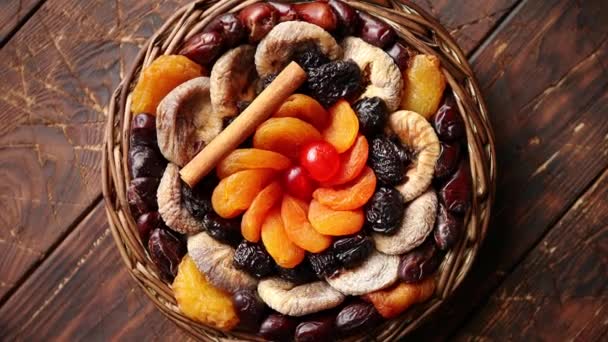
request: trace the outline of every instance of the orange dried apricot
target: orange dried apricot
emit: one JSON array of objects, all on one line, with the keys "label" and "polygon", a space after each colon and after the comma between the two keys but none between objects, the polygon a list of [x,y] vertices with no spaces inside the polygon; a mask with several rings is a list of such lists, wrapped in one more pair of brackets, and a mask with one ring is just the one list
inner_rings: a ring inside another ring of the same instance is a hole
[{"label": "orange dried apricot", "polygon": [[244,238],[249,241],[255,243],[259,241],[260,237],[260,231],[265,218],[271,208],[281,199],[282,193],[282,189],[278,181],[274,181],[264,188],[255,198],[243,216],[241,222],[241,232]]},{"label": "orange dried apricot", "polygon": [[340,155],[340,167],[335,175],[328,181],[323,184],[324,186],[339,185],[349,182],[356,178],[363,170],[367,162],[369,147],[367,139],[363,135],[359,135],[351,148],[347,151]]},{"label": "orange dried apricot", "polygon": [[211,198],[214,211],[220,216],[224,218],[232,218],[237,216],[249,208],[254,199],[257,195],[270,181],[276,172],[270,169],[253,169],[251,170],[245,170],[237,172],[221,180],[214,190]]},{"label": "orange dried apricot", "polygon": [[227,331],[232,329],[238,324],[239,320],[230,295],[220,289],[213,286],[206,278],[203,273],[198,270],[194,262],[189,255],[186,255],[179,265],[178,272],[172,286],[178,306],[184,315],[196,321],[213,326],[219,329]]},{"label": "orange dried apricot", "polygon": [[309,96],[301,94],[293,94],[285,101],[273,116],[276,117],[293,117],[298,118],[311,124],[318,129],[323,129],[327,125],[329,117],[327,112],[323,106],[316,100]]},{"label": "orange dried apricot", "polygon": [[328,109],[330,121],[326,129],[322,132],[324,140],[332,144],[340,154],[347,151],[353,144],[358,134],[359,128],[359,121],[354,111],[346,100],[342,99]]},{"label": "orange dried apricot", "polygon": [[334,210],[313,199],[310,204],[308,215],[308,219],[313,228],[320,234],[334,236],[340,236],[354,234],[362,229],[364,222],[364,214],[362,209],[352,210]]},{"label": "orange dried apricot", "polygon": [[285,228],[286,233],[288,237],[294,244],[307,251],[313,253],[318,253],[326,249],[331,245],[332,239],[317,232],[312,226],[307,217],[307,213],[308,205],[304,202],[288,195],[284,195],[281,207],[281,215]]},{"label": "orange dried apricot", "polygon": [[252,148],[246,149],[237,149],[233,151],[218,164],[216,168],[216,172],[219,178],[222,179],[241,170],[250,169],[258,169],[262,168],[273,169],[278,171],[288,169],[292,162],[286,157],[276,152]]},{"label": "orange dried apricot", "polygon": [[392,318],[397,316],[406,310],[414,304],[421,303],[429,299],[433,294],[435,290],[435,281],[432,277],[421,282],[412,284],[402,283],[388,289],[376,291],[363,296],[364,299],[370,301],[381,315],[385,318]]},{"label": "orange dried apricot", "polygon": [[169,92],[182,83],[202,75],[202,67],[186,57],[179,55],[164,55],[159,57],[143,70],[140,76],[139,80],[132,93],[132,98],[131,111],[135,113],[147,113],[155,115],[157,107],[160,102]]},{"label": "orange dried apricot", "polygon": [[305,256],[305,251],[290,241],[285,230],[281,215],[281,210],[279,206],[275,206],[270,210],[263,223],[262,228],[261,235],[264,246],[268,252],[278,265],[284,268],[293,268],[302,262]]},{"label": "orange dried apricot", "polygon": [[446,80],[441,70],[439,60],[436,56],[420,54],[413,57],[409,67],[404,73],[404,92],[400,108],[417,112],[428,119],[435,114],[441,101],[446,84]]},{"label": "orange dried apricot", "polygon": [[313,198],[317,200],[320,203],[334,210],[353,210],[362,207],[371,197],[375,191],[376,183],[376,177],[373,171],[368,167],[366,167],[359,177],[351,182],[344,185],[331,188],[319,188],[313,192]]},{"label": "orange dried apricot", "polygon": [[297,161],[299,156],[299,151],[302,146],[313,141],[323,139],[320,133],[315,127],[308,123],[299,119],[290,117],[284,117],[280,118],[270,118],[259,126],[256,131],[253,138],[253,144],[255,148],[263,149],[277,152],[289,157],[292,161]]}]

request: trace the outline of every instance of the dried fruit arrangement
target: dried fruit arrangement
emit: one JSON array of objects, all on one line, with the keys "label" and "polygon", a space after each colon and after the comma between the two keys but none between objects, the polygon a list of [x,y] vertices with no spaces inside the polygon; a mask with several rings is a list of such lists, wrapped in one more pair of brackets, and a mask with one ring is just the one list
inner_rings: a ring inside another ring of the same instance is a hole
[{"label": "dried fruit arrangement", "polygon": [[[331,340],[364,331],[384,320],[396,317],[418,303],[427,301],[435,294],[435,276],[447,252],[461,241],[471,198],[471,183],[464,123],[436,56],[420,54],[401,40],[387,23],[337,0],[289,4],[264,2],[248,5],[239,12],[219,15],[185,43],[178,54],[159,57],[142,71],[132,97],[132,118],[128,159],[131,180],[126,194],[143,243],[161,278],[171,284],[181,313],[196,321],[222,330],[241,329],[271,340]],[[201,182],[191,187],[180,178],[179,171],[212,142],[273,80],[293,60],[306,71],[307,81],[275,110],[240,147],[229,152]]]}]

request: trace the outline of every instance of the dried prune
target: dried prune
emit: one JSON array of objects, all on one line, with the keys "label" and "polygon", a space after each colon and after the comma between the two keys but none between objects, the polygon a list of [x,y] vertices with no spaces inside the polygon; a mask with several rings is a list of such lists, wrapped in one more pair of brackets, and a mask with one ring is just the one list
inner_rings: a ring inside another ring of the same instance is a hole
[{"label": "dried prune", "polygon": [[215,18],[204,28],[203,32],[216,32],[220,33],[223,37],[225,41],[227,47],[233,47],[238,45],[245,37],[247,32],[246,32],[245,28],[237,16],[233,13],[227,13],[219,16]]},{"label": "dried prune", "polygon": [[[251,101],[238,100],[236,105],[239,114],[243,112],[251,103]],[[234,119],[236,117],[233,117],[233,121]]]},{"label": "dried prune", "polygon": [[160,215],[157,211],[152,211],[154,212],[149,212],[142,215],[137,219],[137,225],[139,234],[142,241],[144,245],[147,245],[151,231],[156,228],[164,228],[165,225]]},{"label": "dried prune", "polygon": [[215,212],[211,211],[203,217],[203,226],[210,236],[219,241],[236,247],[242,239],[240,232],[240,218],[230,219],[226,219],[219,216]]},{"label": "dried prune", "polygon": [[359,234],[338,239],[332,244],[332,249],[336,257],[343,267],[348,268],[356,267],[369,256],[374,247],[371,238],[361,233]]},{"label": "dried prune", "polygon": [[411,163],[412,157],[414,152],[406,146],[401,143],[398,136],[390,136],[391,139],[397,148],[397,151],[399,155],[401,161],[404,167],[406,167]]},{"label": "dried prune", "polygon": [[443,179],[451,175],[457,168],[459,164],[460,159],[460,155],[461,149],[459,144],[441,143],[441,151],[438,159],[435,165],[435,169],[434,176],[439,179]]},{"label": "dried prune", "polygon": [[363,79],[361,71],[355,62],[350,61],[336,61],[325,64],[318,68],[313,69],[308,72],[308,80],[305,86],[306,92],[326,107],[329,107],[342,98],[350,99],[361,93]]},{"label": "dried prune", "polygon": [[234,256],[234,265],[239,268],[256,277],[261,278],[272,274],[274,270],[274,263],[271,257],[261,244],[251,243],[245,240],[243,240],[236,249]]},{"label": "dried prune", "polygon": [[277,76],[279,74],[269,74],[259,79],[257,84],[256,87],[256,94],[258,94],[258,95],[272,83]]},{"label": "dried prune", "polygon": [[397,36],[394,30],[385,22],[375,17],[364,12],[358,12],[361,22],[361,27],[358,35],[365,41],[377,47],[384,48],[392,44],[396,40]]},{"label": "dried prune", "polygon": [[396,185],[403,181],[405,170],[399,151],[399,147],[392,141],[388,138],[382,137],[377,137],[372,140],[369,153],[368,164],[374,172],[379,182],[385,185]]},{"label": "dried prune", "polygon": [[441,188],[439,192],[439,196],[446,209],[454,214],[461,215],[465,214],[470,205],[471,197],[471,179],[469,165],[467,160],[462,160],[456,172],[452,176]]},{"label": "dried prune", "polygon": [[330,60],[327,56],[323,54],[319,47],[315,44],[304,44],[296,50],[293,55],[292,59],[300,65],[304,69],[308,72],[313,69],[321,66],[330,62]]},{"label": "dried prune", "polygon": [[359,30],[360,24],[360,19],[355,10],[349,5],[341,1],[337,0],[330,0],[329,4],[336,15],[338,21],[338,25],[336,30],[336,34],[342,37],[346,36],[353,35]]},{"label": "dried prune", "polygon": [[359,332],[372,327],[381,320],[381,316],[372,304],[358,301],[344,307],[338,314],[335,321],[335,327],[342,335],[348,335]]},{"label": "dried prune", "polygon": [[334,325],[335,317],[329,314],[319,315],[305,320],[296,327],[294,339],[297,342],[317,342],[330,341],[334,340]]},{"label": "dried prune", "polygon": [[199,220],[203,220],[204,216],[212,211],[211,196],[212,191],[219,182],[215,175],[210,175],[206,177],[193,188],[183,182],[181,185],[181,199],[184,206],[193,217]]},{"label": "dried prune", "polygon": [[239,290],[233,294],[233,304],[239,318],[239,322],[242,327],[248,330],[257,330],[267,308],[263,301],[259,297],[256,292],[248,290]]},{"label": "dried prune", "polygon": [[437,269],[441,263],[443,255],[437,248],[432,238],[425,241],[422,245],[402,256],[400,262],[398,272],[400,279],[407,283],[414,283],[422,281],[432,275]]},{"label": "dried prune", "polygon": [[434,128],[441,141],[453,141],[458,140],[464,137],[466,132],[464,122],[459,114],[457,105],[453,97],[449,96],[448,95],[434,116],[431,121]]},{"label": "dried prune", "polygon": [[353,107],[359,120],[359,129],[365,136],[370,137],[381,133],[387,121],[388,111],[386,104],[380,97],[373,97],[371,98],[364,98],[356,102]]},{"label": "dried prune", "polygon": [[159,184],[159,179],[157,178],[143,177],[145,178],[136,178],[131,181],[127,191],[127,197],[133,217],[138,217],[143,214],[151,211],[155,211],[159,208],[156,199],[156,194]]},{"label": "dried prune", "polygon": [[387,234],[391,234],[395,232],[400,225],[402,220],[405,207],[403,197],[400,192],[393,188],[379,187],[365,207],[365,211],[366,223],[368,227],[377,232]]},{"label": "dried prune", "polygon": [[295,329],[297,325],[297,322],[295,318],[280,314],[274,313],[268,316],[262,323],[259,330],[259,335],[268,340],[273,341],[286,341],[291,340]]},{"label": "dried prune", "polygon": [[186,245],[184,240],[180,238],[177,234],[171,231],[160,228],[156,228],[151,232],[148,244],[148,249],[151,259],[158,268],[162,279],[168,282],[172,282],[177,273],[179,264],[182,258],[186,253]]},{"label": "dried prune", "polygon": [[433,235],[436,244],[438,248],[444,251],[453,247],[460,236],[464,223],[464,217],[454,215],[447,210],[444,205],[440,203]]},{"label": "dried prune", "polygon": [[298,284],[303,284],[314,281],[316,277],[309,263],[303,262],[293,268],[284,268],[277,266],[277,272],[280,277],[293,283]]},{"label": "dried prune", "polygon": [[130,140],[132,145],[137,144],[153,146],[157,146],[156,129],[156,121],[155,116],[145,113],[140,113],[133,118],[131,128],[131,135]]},{"label": "dried prune", "polygon": [[330,277],[336,274],[341,266],[339,261],[332,250],[327,250],[321,253],[309,254],[308,256],[308,260],[313,270],[318,277],[322,279],[326,277]]},{"label": "dried prune", "polygon": [[131,174],[131,178],[148,177],[160,178],[162,175],[167,164],[167,162],[162,155],[156,146],[152,147],[145,142],[136,142],[132,140],[128,156],[128,164]]}]

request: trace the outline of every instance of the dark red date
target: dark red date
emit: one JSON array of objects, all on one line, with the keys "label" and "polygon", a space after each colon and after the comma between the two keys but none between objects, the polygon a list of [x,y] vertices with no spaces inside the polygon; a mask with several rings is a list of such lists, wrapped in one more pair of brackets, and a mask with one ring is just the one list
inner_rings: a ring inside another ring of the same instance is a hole
[{"label": "dark red date", "polygon": [[131,209],[132,215],[136,218],[148,212],[155,211],[159,208],[156,199],[156,193],[159,183],[159,179],[155,178],[146,177],[144,178],[136,178],[132,180],[127,190],[127,199]]},{"label": "dark red date", "polygon": [[255,292],[248,290],[239,290],[233,296],[233,303],[240,321],[240,325],[247,330],[256,332],[267,308],[266,306]]},{"label": "dark red date", "polygon": [[249,42],[256,43],[262,40],[266,35],[279,21],[279,12],[271,4],[260,2],[248,6],[241,10],[238,17],[249,32]]},{"label": "dark red date", "polygon": [[273,341],[280,341],[291,340],[297,325],[297,321],[291,317],[279,314],[271,314],[263,321],[260,327],[259,335],[268,340]]},{"label": "dark red date", "polygon": [[434,243],[433,239],[427,239],[422,245],[402,256],[401,259],[398,270],[400,279],[407,283],[414,283],[422,281],[432,275],[437,269],[441,263],[443,255],[438,250]]},{"label": "dark red date", "polygon": [[439,179],[444,179],[454,173],[458,167],[460,161],[461,153],[461,149],[460,144],[456,143],[441,143],[441,151],[437,162],[435,165],[435,177]]},{"label": "dark red date", "polygon": [[295,334],[295,342],[319,342],[332,341],[335,339],[333,326],[336,318],[330,315],[325,315],[325,316],[309,319],[301,323],[296,327]]},{"label": "dark red date", "polygon": [[399,68],[403,72],[408,68],[409,60],[414,54],[413,50],[409,49],[400,42],[396,42],[396,43],[387,48],[386,51],[393,59]]},{"label": "dark red date", "polygon": [[444,205],[449,212],[459,215],[464,215],[470,206],[471,198],[471,178],[468,160],[462,160],[457,170],[452,176],[441,188],[439,192],[439,196],[443,205]]},{"label": "dark red date", "polygon": [[381,20],[364,12],[358,12],[361,22],[361,26],[359,32],[359,36],[365,41],[373,45],[383,49],[396,41],[397,36],[395,32],[388,24]]},{"label": "dark red date", "polygon": [[148,244],[148,248],[151,259],[158,268],[160,272],[159,273],[162,279],[171,283],[177,274],[179,264],[181,260],[186,253],[186,244],[177,234],[169,230],[158,228],[152,231]]},{"label": "dark red date", "polygon": [[300,19],[319,26],[330,33],[336,29],[338,22],[336,15],[328,4],[323,2],[308,2],[304,3],[300,3],[293,5]]},{"label": "dark red date", "polygon": [[282,3],[276,2],[267,2],[276,9],[279,15],[279,22],[292,21],[298,20],[298,15],[293,5],[291,4]]},{"label": "dark red date", "polygon": [[336,329],[343,335],[348,335],[359,332],[372,327],[381,320],[381,316],[372,304],[364,302],[356,302],[344,307],[337,315],[335,323]]},{"label": "dark red date", "polygon": [[330,0],[329,5],[336,15],[338,22],[336,30],[336,34],[339,36],[346,36],[353,35],[359,30],[360,24],[360,20],[358,15],[356,11],[349,5],[341,1],[337,0]]},{"label": "dark red date", "polygon": [[453,247],[460,237],[464,224],[464,217],[454,215],[447,210],[443,204],[440,203],[433,235],[434,237],[435,243],[439,249],[444,251]]},{"label": "dark red date", "polygon": [[185,43],[179,53],[185,56],[201,65],[209,65],[217,59],[225,47],[226,42],[219,32],[203,32],[194,36],[187,41]]},{"label": "dark red date", "polygon": [[455,141],[464,138],[466,132],[463,120],[459,113],[457,105],[453,97],[451,96],[447,96],[443,103],[431,121],[441,141]]},{"label": "dark red date", "polygon": [[137,219],[137,225],[139,234],[142,241],[144,245],[147,245],[151,231],[156,228],[161,228],[165,226],[165,225],[159,213],[155,211],[153,212],[149,212],[142,215]]},{"label": "dark red date", "polygon": [[219,16],[214,19],[204,28],[203,32],[217,32],[223,37],[226,47],[235,47],[244,40],[247,32],[244,26],[237,16],[233,13],[227,13]]}]

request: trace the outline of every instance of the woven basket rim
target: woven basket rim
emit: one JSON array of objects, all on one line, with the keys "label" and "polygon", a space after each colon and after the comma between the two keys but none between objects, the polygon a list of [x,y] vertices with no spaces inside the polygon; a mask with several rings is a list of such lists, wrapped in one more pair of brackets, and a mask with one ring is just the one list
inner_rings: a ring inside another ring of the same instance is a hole
[{"label": "woven basket rim", "polygon": [[[455,247],[448,252],[438,272],[437,289],[433,298],[425,303],[417,305],[399,317],[380,324],[373,331],[350,337],[345,340],[369,340],[373,335],[375,340],[387,341],[403,337],[431,316],[462,282],[470,268],[486,235],[495,194],[496,172],[496,161],[494,139],[485,103],[474,75],[466,57],[449,33],[439,22],[421,8],[407,0],[383,0],[388,7],[357,0],[342,0],[358,10],[367,12],[384,20],[393,27],[401,39],[420,52],[437,56],[441,61],[444,74],[453,93],[466,125],[468,152],[474,191],[472,205],[466,217],[466,232]],[[126,186],[130,180],[127,165],[128,140],[131,121],[130,104],[130,93],[141,69],[161,54],[174,54],[181,42],[202,29],[211,19],[221,13],[237,11],[246,6],[263,0],[197,0],[178,9],[152,36],[133,61],[132,66],[112,95],[108,109],[102,157],[102,187],[106,211],[112,234],[128,272],[162,313],[197,339],[215,341],[231,339],[261,340],[257,336],[240,332],[222,332],[193,321],[181,314],[169,286],[158,278],[156,270],[139,239],[136,226],[126,200]],[[280,2],[297,2],[288,0]]]}]

